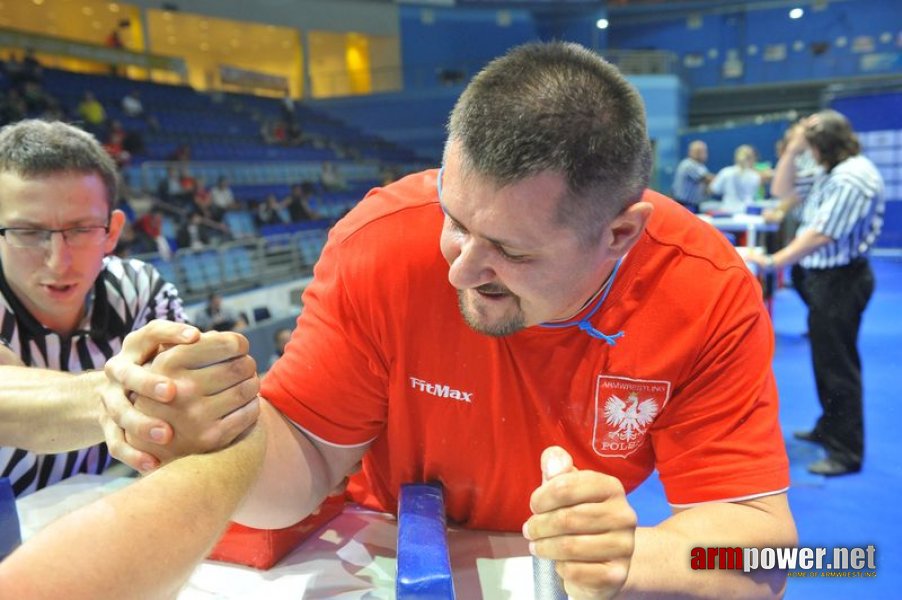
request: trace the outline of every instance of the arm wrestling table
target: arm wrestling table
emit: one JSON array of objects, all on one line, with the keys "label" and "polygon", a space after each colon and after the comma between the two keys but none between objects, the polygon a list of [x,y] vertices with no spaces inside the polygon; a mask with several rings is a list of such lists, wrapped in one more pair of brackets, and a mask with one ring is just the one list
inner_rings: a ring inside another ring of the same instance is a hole
[{"label": "arm wrestling table", "polygon": [[[397,522],[393,516],[367,510],[349,503],[341,514],[321,528],[268,571],[206,560],[198,566],[178,596],[179,600],[244,599],[248,600],[313,599],[395,599]],[[534,598],[532,564],[526,541],[521,535],[469,530],[448,529],[448,541],[455,589],[458,599],[529,600]],[[17,504],[24,541],[55,519],[128,484],[131,479],[102,476],[79,475],[18,500]]]}]

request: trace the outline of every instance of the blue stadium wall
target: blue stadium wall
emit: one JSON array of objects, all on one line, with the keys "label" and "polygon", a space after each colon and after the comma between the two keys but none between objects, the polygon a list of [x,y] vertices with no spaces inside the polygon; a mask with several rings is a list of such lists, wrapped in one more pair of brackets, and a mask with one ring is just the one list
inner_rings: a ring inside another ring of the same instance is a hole
[{"label": "blue stadium wall", "polygon": [[[612,49],[648,49],[672,51],[679,57],[687,83],[694,89],[727,85],[748,85],[898,73],[902,67],[899,49],[902,44],[902,7],[897,0],[831,0],[818,9],[817,3],[799,2],[806,14],[795,21],[788,17],[790,3],[784,3],[778,8],[704,14],[695,19],[686,12],[669,19],[656,15],[653,22],[639,15],[619,17],[608,37],[608,47]],[[741,65],[740,69],[730,71],[727,58],[734,52]]]}]

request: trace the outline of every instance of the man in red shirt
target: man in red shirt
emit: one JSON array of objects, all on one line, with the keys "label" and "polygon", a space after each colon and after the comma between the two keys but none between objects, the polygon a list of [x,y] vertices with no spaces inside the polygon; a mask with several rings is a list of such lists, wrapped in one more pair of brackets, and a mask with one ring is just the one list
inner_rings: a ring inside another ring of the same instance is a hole
[{"label": "man in red shirt", "polygon": [[[571,597],[600,598],[623,593],[722,597],[727,593],[777,595],[785,582],[782,573],[691,572],[688,559],[694,545],[783,546],[796,544],[795,527],[785,499],[789,468],[777,419],[777,393],[770,365],[774,339],[758,285],[724,237],[667,198],[646,190],[652,158],[640,96],[613,67],[580,46],[554,43],[526,45],[491,63],[469,84],[452,113],[443,170],[418,173],[372,193],[333,229],[304,300],[305,309],[286,351],[262,383],[262,414],[268,445],[266,463],[238,518],[252,527],[284,527],[309,513],[362,460],[347,490],[356,502],[394,512],[401,483],[437,480],[444,485],[448,520],[469,527],[524,532],[535,555],[554,560]],[[655,527],[638,527],[626,495],[657,467],[675,514]],[[192,436],[175,436],[172,445],[154,447],[132,434],[135,446],[164,458],[217,447]],[[146,425],[165,417],[176,430],[203,431],[189,413],[163,412],[144,402]],[[146,394],[161,377],[136,369],[124,386]],[[131,449],[113,443],[113,454],[127,456]]]}]

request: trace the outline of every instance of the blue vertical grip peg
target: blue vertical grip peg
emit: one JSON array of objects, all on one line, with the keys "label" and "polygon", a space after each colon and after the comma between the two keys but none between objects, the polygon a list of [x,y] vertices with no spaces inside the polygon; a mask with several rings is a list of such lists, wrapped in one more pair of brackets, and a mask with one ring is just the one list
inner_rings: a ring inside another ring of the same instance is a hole
[{"label": "blue vertical grip peg", "polygon": [[0,561],[12,553],[21,543],[21,538],[20,527],[16,505],[16,501],[9,478],[0,478]]},{"label": "blue vertical grip peg", "polygon": [[438,484],[406,484],[401,487],[398,511],[397,573],[396,594],[398,600],[454,600],[455,596],[446,533],[446,525],[442,487]]}]

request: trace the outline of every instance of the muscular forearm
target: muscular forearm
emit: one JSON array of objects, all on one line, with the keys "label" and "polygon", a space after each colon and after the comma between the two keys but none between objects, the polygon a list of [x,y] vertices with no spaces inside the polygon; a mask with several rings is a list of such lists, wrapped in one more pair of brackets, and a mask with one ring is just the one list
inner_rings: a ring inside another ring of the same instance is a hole
[{"label": "muscular forearm", "polygon": [[342,480],[363,455],[365,448],[344,448],[317,446],[301,433],[270,405],[263,400],[260,418],[264,423],[268,432],[266,458],[261,474],[235,519],[240,523],[256,528],[275,529],[287,527],[299,521],[314,511]]},{"label": "muscular forearm", "polygon": [[773,598],[782,595],[786,575],[778,571],[756,571],[747,574],[740,570],[691,570],[692,549],[698,547],[787,547],[797,544],[796,531],[783,494],[743,504],[717,503],[698,507],[677,514],[655,527],[637,529],[635,549],[626,586],[619,597],[628,598]]},{"label": "muscular forearm", "polygon": [[21,448],[42,454],[62,452],[90,446],[104,441],[103,433],[98,420],[102,409],[99,389],[107,381],[102,371],[94,371],[76,374],[29,367],[4,365],[0,367],[0,378],[3,382],[0,404],[0,445]]},{"label": "muscular forearm", "polygon": [[224,530],[230,517],[258,475],[265,447],[263,428],[257,427],[243,440],[217,453],[189,456],[176,461],[118,492],[65,517],[49,526],[0,565],[0,588],[12,597],[40,599],[64,596],[72,599],[111,598],[158,598],[173,597],[199,561],[203,559]]}]

